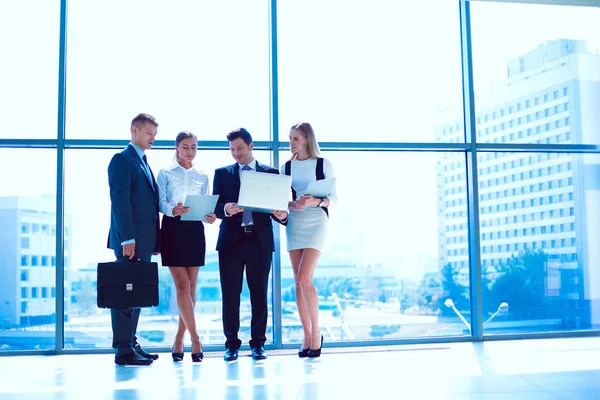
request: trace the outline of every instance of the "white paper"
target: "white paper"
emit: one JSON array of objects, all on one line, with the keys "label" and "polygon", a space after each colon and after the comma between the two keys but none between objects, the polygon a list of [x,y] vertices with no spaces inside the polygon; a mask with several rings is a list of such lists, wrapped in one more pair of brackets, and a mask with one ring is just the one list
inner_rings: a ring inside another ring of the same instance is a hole
[{"label": "white paper", "polygon": [[335,178],[325,179],[321,180],[313,181],[309,183],[305,192],[306,194],[310,194],[314,197],[325,198],[330,196],[333,190],[335,182]]}]

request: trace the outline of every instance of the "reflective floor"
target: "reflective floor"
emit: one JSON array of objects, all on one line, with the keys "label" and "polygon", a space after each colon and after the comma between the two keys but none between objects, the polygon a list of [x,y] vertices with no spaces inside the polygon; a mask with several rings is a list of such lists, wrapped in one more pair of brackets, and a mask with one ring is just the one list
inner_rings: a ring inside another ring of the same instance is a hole
[{"label": "reflective floor", "polygon": [[600,337],[574,339],[556,339],[360,348],[356,349],[325,349],[321,358],[311,360],[299,358],[289,352],[272,353],[266,361],[254,361],[243,352],[237,362],[225,362],[217,353],[200,364],[193,364],[188,353],[183,363],[172,363],[169,353],[164,353],[149,367],[115,367],[112,355],[81,355],[0,357],[0,399],[285,399],[526,399],[530,400],[547,399],[600,399]]}]

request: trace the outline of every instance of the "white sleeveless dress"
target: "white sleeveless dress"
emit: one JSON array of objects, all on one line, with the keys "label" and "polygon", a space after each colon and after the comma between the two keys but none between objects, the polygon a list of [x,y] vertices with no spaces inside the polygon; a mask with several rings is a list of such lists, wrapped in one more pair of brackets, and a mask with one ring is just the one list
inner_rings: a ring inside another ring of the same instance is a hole
[{"label": "white sleeveless dress", "polygon": [[[326,212],[321,207],[315,206],[307,206],[300,210],[289,210],[289,219],[286,228],[287,250],[305,249],[309,248],[316,249],[323,253],[327,245],[328,223],[328,218]],[[299,198],[304,194],[309,183],[316,180],[316,173],[317,159],[309,159],[301,161],[294,159],[291,163],[292,186],[296,192],[297,198]],[[323,159],[323,171],[326,179],[335,177],[331,163],[327,159]],[[337,200],[335,187],[329,198],[331,207]],[[280,173],[285,175],[285,164],[281,166]]]}]

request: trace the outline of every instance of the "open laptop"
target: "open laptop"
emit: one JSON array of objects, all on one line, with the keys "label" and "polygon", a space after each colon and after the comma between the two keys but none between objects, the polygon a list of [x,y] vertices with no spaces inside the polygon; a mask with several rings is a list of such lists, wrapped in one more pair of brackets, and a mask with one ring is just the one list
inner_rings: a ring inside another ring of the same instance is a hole
[{"label": "open laptop", "polygon": [[292,176],[252,171],[241,171],[240,180],[241,184],[237,206],[257,212],[271,213],[275,210],[287,210],[291,194]]}]

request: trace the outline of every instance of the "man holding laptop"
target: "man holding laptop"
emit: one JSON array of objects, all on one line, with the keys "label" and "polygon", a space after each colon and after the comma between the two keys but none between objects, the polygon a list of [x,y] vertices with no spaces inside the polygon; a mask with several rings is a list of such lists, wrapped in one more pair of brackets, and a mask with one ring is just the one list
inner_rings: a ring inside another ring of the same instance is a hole
[{"label": "man holding laptop", "polygon": [[[268,315],[267,300],[268,282],[274,248],[274,242],[271,218],[280,223],[285,225],[287,221],[286,205],[290,190],[291,182],[282,190],[283,204],[281,210],[273,209],[257,204],[238,204],[240,197],[241,178],[242,174],[260,173],[267,186],[274,188],[276,192],[280,192],[279,188],[286,183],[277,178],[288,178],[283,176],[272,179],[265,179],[264,173],[279,175],[278,169],[258,163],[253,157],[252,152],[254,146],[250,134],[244,127],[227,134],[231,153],[236,163],[216,170],[213,182],[213,195],[219,195],[215,213],[222,220],[217,245],[223,304],[222,316],[226,351],[224,358],[227,361],[237,360],[241,342],[238,337],[240,322],[239,312],[244,270],[246,266],[247,283],[250,291],[252,313],[250,345],[253,359],[263,359],[267,357],[264,348]],[[265,196],[260,190],[251,193]],[[269,192],[268,196],[280,197],[275,193]],[[249,203],[254,199],[247,198]],[[244,208],[243,205],[254,206]]]}]

